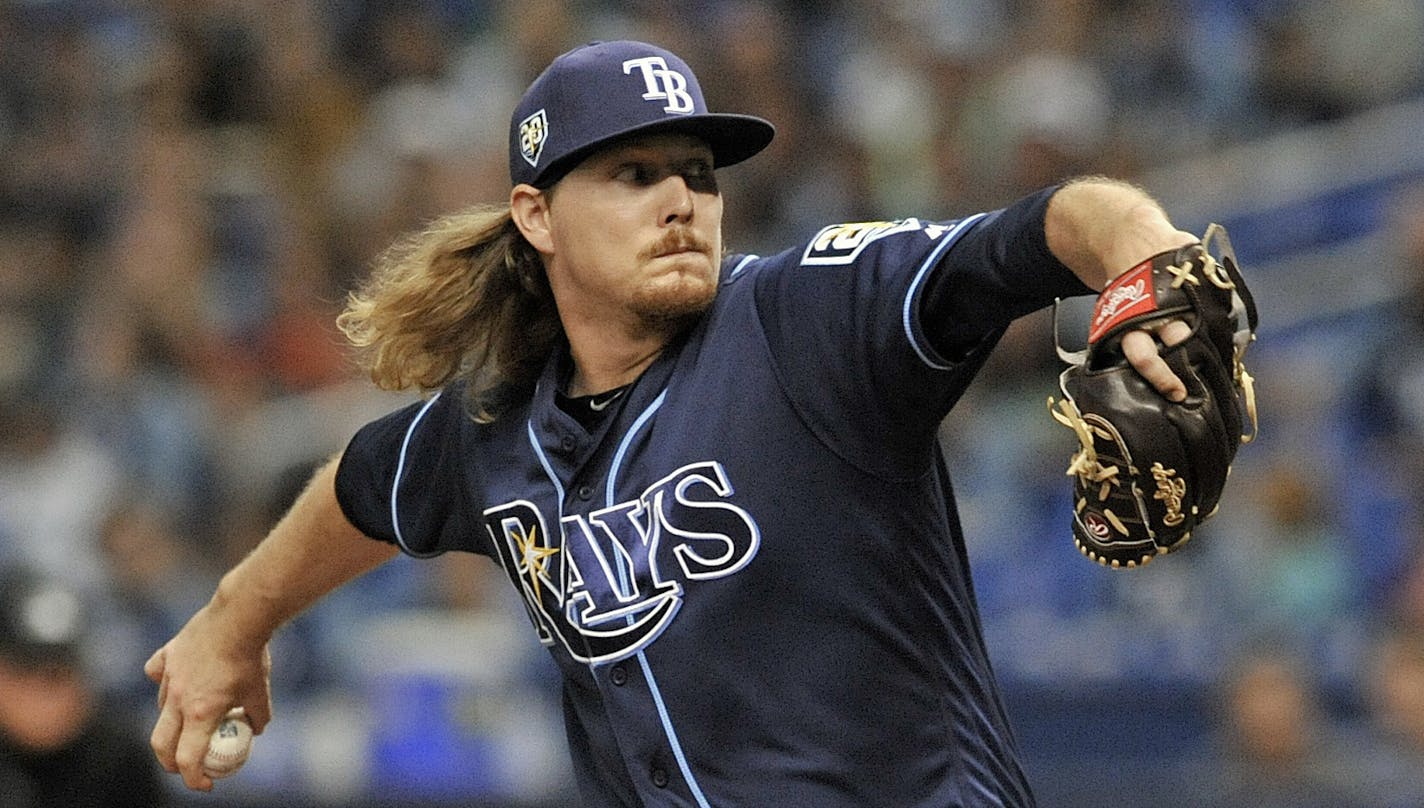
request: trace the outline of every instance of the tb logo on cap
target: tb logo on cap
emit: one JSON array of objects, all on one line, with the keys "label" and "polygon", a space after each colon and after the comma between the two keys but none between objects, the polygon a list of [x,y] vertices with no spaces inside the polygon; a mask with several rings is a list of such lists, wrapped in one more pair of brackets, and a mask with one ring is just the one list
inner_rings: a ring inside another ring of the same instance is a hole
[{"label": "tb logo on cap", "polygon": [[668,103],[662,108],[667,112],[684,114],[694,112],[693,98],[686,90],[687,78],[675,70],[670,69],[662,56],[648,56],[623,62],[623,72],[627,75],[631,75],[634,68],[639,69],[645,83],[646,91],[642,96],[644,100],[663,100]]}]

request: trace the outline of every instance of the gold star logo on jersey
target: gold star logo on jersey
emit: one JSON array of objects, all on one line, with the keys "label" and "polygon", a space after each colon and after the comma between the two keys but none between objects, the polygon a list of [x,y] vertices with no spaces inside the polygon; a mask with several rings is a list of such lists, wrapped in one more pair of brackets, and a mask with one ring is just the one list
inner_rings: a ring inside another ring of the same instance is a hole
[{"label": "gold star logo on jersey", "polygon": [[522,534],[515,533],[514,538],[519,547],[520,555],[519,562],[530,577],[536,600],[542,599],[542,590],[540,580],[540,575],[547,575],[548,558],[559,552],[558,548],[541,547],[537,543],[537,527],[530,530],[528,537]]}]

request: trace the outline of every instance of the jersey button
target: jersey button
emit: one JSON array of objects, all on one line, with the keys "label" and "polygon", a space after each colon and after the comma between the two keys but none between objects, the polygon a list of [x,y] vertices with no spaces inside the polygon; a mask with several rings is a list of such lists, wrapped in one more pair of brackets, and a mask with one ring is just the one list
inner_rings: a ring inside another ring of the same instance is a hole
[{"label": "jersey button", "polygon": [[666,788],[669,783],[669,778],[667,772],[661,767],[652,769],[651,774],[651,780],[654,786],[658,788]]},{"label": "jersey button", "polygon": [[620,665],[616,665],[610,669],[609,677],[612,684],[620,687],[626,684],[628,680],[628,675],[626,670]]},{"label": "jersey button", "polygon": [[592,487],[588,485],[581,485],[577,491],[577,496],[583,500],[588,500],[592,498],[594,492]]},{"label": "jersey button", "polygon": [[561,447],[564,452],[572,452],[576,445],[576,441],[574,437],[570,435],[565,435],[561,441]]}]

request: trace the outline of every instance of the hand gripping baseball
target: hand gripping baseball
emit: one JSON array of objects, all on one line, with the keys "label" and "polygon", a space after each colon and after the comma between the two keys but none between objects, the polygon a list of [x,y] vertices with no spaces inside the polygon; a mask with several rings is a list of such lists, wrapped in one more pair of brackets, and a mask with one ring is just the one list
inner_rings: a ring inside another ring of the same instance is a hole
[{"label": "hand gripping baseball", "polygon": [[[1067,466],[1074,492],[1073,537],[1081,552],[1099,563],[1115,567],[1135,567],[1183,546],[1196,526],[1214,514],[1238,447],[1255,437],[1257,418],[1253,380],[1242,362],[1247,347],[1254,340],[1258,315],[1223,227],[1211,225],[1200,243],[1158,254],[1118,277],[1098,296],[1086,349],[1078,352],[1057,351],[1069,366],[1059,377],[1063,401],[1048,400],[1052,417],[1072,430],[1080,445]],[[1130,332],[1154,331],[1169,321],[1183,321],[1191,330],[1181,341],[1159,347],[1161,358],[1183,384],[1187,393],[1181,401],[1170,401],[1128,361],[1122,344]]]},{"label": "hand gripping baseball", "polygon": [[146,662],[145,673],[159,685],[158,699],[159,715],[149,741],[157,758],[166,771],[180,773],[187,788],[204,791],[213,788],[213,775],[225,773],[205,763],[214,734],[233,708],[242,707],[253,731],[260,733],[270,717],[270,655],[266,644],[232,640],[224,633],[222,621],[212,615],[210,605],[196,613],[184,628]]}]

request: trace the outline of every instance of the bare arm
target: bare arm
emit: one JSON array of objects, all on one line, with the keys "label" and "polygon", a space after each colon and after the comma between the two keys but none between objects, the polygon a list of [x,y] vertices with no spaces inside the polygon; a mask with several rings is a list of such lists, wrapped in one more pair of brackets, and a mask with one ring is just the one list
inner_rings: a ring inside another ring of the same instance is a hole
[{"label": "bare arm", "polygon": [[[1124,182],[1102,178],[1083,178],[1065,184],[1051,198],[1045,218],[1045,235],[1050,251],[1091,288],[1100,290],[1115,278],[1154,255],[1198,241],[1197,237],[1174,226],[1157,202],[1139,188]],[[1157,347],[1148,331],[1135,331],[1123,336],[1123,350],[1130,363],[1168,398],[1177,402],[1186,398],[1185,386],[1160,357]],[[1156,334],[1167,346],[1189,337],[1190,327],[1182,321],[1173,321],[1159,328]]]},{"label": "bare arm", "polygon": [[159,715],[150,741],[157,757],[166,770],[180,773],[189,789],[210,790],[213,782],[200,771],[209,737],[227,710],[242,705],[258,733],[271,718],[268,642],[277,629],[331,591],[393,558],[399,552],[394,546],[368,538],[351,525],[342,512],[335,495],[336,460],[320,469],[294,505],[257,548],[223,577],[210,601],[167,643],[148,660],[144,672],[159,685]]}]

